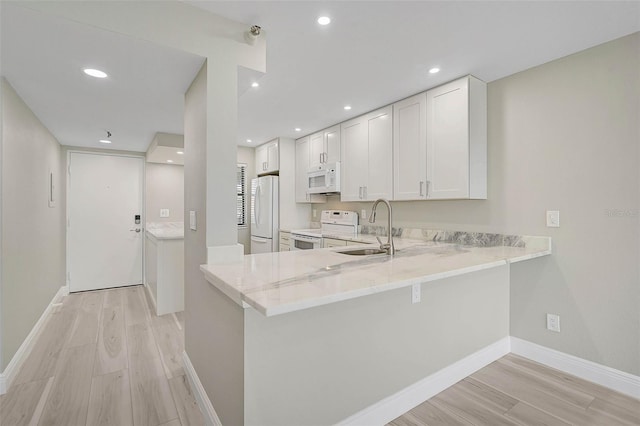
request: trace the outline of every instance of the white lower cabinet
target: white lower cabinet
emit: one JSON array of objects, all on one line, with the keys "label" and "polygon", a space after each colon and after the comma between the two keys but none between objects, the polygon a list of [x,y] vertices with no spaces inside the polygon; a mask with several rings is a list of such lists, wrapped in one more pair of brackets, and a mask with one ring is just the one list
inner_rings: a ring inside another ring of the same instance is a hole
[{"label": "white lower cabinet", "polygon": [[378,198],[386,198],[391,199],[393,191],[392,164],[393,152],[392,148],[393,132],[392,106],[388,106],[345,122],[341,126],[342,171],[341,182],[341,201],[372,201]]},{"label": "white lower cabinet", "polygon": [[343,247],[347,245],[347,241],[338,239],[328,238],[323,238],[323,248],[338,247]]},{"label": "white lower cabinet", "polygon": [[291,249],[291,245],[290,241],[291,235],[289,232],[281,231],[279,233],[279,251],[290,251]]}]

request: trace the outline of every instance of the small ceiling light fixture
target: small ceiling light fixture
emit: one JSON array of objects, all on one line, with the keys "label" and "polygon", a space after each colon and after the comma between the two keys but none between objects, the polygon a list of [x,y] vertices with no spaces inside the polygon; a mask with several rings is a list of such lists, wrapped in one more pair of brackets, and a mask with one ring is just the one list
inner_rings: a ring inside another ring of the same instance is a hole
[{"label": "small ceiling light fixture", "polygon": [[439,72],[440,70],[440,68],[436,67],[434,67],[429,70],[430,75],[431,74],[434,74]]},{"label": "small ceiling light fixture", "polygon": [[254,81],[251,85],[251,87],[255,88],[259,87],[259,83],[255,82]]},{"label": "small ceiling light fixture", "polygon": [[182,151],[177,151],[177,154],[182,155],[185,153]]},{"label": "small ceiling light fixture", "polygon": [[322,16],[317,19],[318,24],[323,25],[323,26],[328,25],[331,21],[332,20],[328,17],[326,16]]},{"label": "small ceiling light fixture", "polygon": [[253,141],[250,139],[246,139],[247,144],[248,143],[251,143]]},{"label": "small ceiling light fixture", "polygon": [[111,144],[111,140],[110,139],[112,135],[110,131],[106,131],[107,135],[107,139],[103,139],[99,140],[100,143],[109,144]]},{"label": "small ceiling light fixture", "polygon": [[300,132],[301,130],[301,128],[296,128],[294,129],[296,132]]},{"label": "small ceiling light fixture", "polygon": [[171,160],[166,160],[167,163],[172,163],[175,161]]},{"label": "small ceiling light fixture", "polygon": [[344,110],[351,110],[352,107],[350,105],[346,105],[345,107],[344,105]]},{"label": "small ceiling light fixture", "polygon": [[83,72],[88,75],[97,78],[106,78],[107,74],[106,73],[102,71],[97,69],[96,69],[87,68],[83,69]]},{"label": "small ceiling light fixture", "polygon": [[257,25],[253,25],[244,33],[244,37],[246,42],[251,45],[254,45],[258,37],[260,36],[261,32],[261,27]]}]

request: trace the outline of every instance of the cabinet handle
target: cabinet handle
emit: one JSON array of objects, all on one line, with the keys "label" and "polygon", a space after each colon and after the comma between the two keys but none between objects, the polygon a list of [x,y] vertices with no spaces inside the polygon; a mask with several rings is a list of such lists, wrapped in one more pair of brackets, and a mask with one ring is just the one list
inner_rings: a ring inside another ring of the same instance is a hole
[{"label": "cabinet handle", "polygon": [[359,188],[359,199],[360,199],[364,198],[362,196],[363,188],[361,185]]},{"label": "cabinet handle", "polygon": [[327,153],[323,153],[323,160],[326,164],[327,163],[328,155]]},{"label": "cabinet handle", "polygon": [[423,195],[423,186],[424,182],[422,181],[420,181],[419,184],[420,185],[419,194],[422,198]]}]

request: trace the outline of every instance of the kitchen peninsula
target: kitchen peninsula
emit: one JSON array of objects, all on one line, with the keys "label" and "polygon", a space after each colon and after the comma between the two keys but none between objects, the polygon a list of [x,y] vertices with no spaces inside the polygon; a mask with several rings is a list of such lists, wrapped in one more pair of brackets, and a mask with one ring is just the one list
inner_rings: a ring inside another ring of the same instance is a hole
[{"label": "kitchen peninsula", "polygon": [[202,265],[202,270],[211,286],[207,300],[210,308],[196,314],[205,319],[207,334],[200,335],[202,354],[188,354],[196,358],[206,353],[213,361],[196,372],[223,424],[293,425],[298,424],[333,424],[346,420],[357,423],[358,413],[450,365],[509,337],[509,264],[551,254],[550,238],[403,229],[402,238],[395,238],[397,251],[395,255],[352,256],[341,252],[358,247],[349,247],[249,255],[239,262],[220,265]]}]

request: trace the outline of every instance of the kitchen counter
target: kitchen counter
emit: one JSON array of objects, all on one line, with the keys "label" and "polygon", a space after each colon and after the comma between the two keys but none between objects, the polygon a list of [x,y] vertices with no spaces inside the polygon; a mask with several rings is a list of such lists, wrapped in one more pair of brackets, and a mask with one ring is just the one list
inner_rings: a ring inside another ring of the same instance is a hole
[{"label": "kitchen counter", "polygon": [[[221,265],[202,265],[201,269],[209,282],[238,304],[246,308],[251,307],[266,316],[278,315],[382,292],[509,264],[551,254],[551,241],[549,237],[525,237],[501,236],[494,234],[473,234],[474,244],[460,244],[455,241],[466,241],[471,234],[459,233],[449,233],[451,242],[443,242],[418,238],[393,238],[398,252],[393,256],[384,255],[354,256],[339,253],[357,246],[312,250],[258,254],[245,256],[241,262]],[[352,240],[371,243],[376,238],[371,235],[360,235]]]}]

